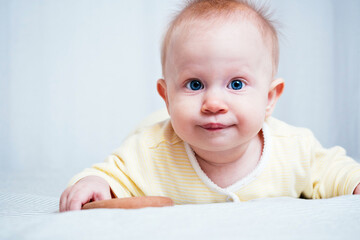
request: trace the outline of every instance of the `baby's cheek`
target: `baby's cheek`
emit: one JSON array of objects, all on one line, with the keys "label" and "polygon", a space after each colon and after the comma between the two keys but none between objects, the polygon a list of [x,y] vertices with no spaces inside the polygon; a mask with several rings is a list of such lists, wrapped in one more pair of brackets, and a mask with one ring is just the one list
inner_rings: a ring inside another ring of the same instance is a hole
[{"label": "baby's cheek", "polygon": [[189,120],[191,115],[189,113],[189,107],[187,107],[183,105],[177,104],[170,108],[170,111],[171,121],[174,127],[175,128],[180,130],[180,128],[184,128],[188,123],[189,125]]},{"label": "baby's cheek", "polygon": [[253,106],[243,106],[242,110],[237,113],[238,124],[243,127],[244,134],[249,135],[247,134],[252,134],[258,130],[262,128],[264,122],[265,116],[265,111],[262,111],[262,109],[258,107],[256,107],[252,105]]}]

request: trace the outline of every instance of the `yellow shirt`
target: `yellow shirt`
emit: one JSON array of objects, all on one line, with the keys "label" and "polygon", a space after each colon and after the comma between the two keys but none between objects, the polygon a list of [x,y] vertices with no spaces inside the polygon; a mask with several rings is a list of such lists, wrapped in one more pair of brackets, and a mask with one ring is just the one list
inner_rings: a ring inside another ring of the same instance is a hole
[{"label": "yellow shirt", "polygon": [[104,178],[109,184],[116,197],[145,196],[166,196],[172,198],[176,204],[224,202],[225,201],[245,201],[258,198],[287,196],[292,197],[321,198],[327,198],[340,195],[351,194],[360,181],[360,164],[345,155],[345,151],[339,147],[324,149],[308,129],[293,127],[273,118],[268,118],[263,126],[264,146],[262,156],[256,168],[247,176],[226,188],[222,188],[213,183],[201,169],[190,146],[179,138],[175,133],[169,120],[164,121],[151,126],[139,129],[127,138],[122,146],[118,149],[103,162],[81,172],[70,181],[72,185],[85,176],[94,175]]}]

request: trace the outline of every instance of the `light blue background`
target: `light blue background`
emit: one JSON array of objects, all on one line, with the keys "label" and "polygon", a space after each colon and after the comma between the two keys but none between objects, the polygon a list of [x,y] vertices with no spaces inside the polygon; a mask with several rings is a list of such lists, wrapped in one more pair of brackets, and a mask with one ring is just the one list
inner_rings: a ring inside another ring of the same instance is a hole
[{"label": "light blue background", "polygon": [[[118,147],[126,136],[146,115],[164,106],[156,91],[156,80],[161,77],[160,54],[160,45],[163,32],[171,16],[181,5],[179,0],[107,0],[103,1],[59,0],[0,0],[0,168],[11,171],[26,170],[37,168],[52,171],[69,167],[69,175],[104,159],[113,150]],[[346,148],[350,156],[360,159],[360,106],[360,46],[360,1],[302,0],[293,1],[283,0],[273,0],[269,3],[275,11],[274,17],[282,24],[280,39],[281,50],[279,76],[286,80],[286,88],[275,112],[275,116],[292,124],[310,128],[325,147],[340,145]]]}]

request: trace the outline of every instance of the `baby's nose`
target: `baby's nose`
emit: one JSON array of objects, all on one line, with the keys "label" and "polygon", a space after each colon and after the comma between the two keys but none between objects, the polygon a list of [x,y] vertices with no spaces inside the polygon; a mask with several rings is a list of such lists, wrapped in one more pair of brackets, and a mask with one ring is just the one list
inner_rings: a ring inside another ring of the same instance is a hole
[{"label": "baby's nose", "polygon": [[213,93],[214,94],[207,94],[203,102],[201,110],[202,112],[208,114],[223,113],[227,113],[228,111],[228,106],[223,98]]}]

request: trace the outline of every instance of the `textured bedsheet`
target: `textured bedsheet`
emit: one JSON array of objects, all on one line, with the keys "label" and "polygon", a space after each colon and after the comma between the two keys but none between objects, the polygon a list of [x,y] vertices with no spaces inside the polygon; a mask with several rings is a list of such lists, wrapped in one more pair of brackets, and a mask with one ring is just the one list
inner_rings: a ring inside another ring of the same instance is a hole
[{"label": "textured bedsheet", "polygon": [[346,196],[323,200],[309,200],[286,198],[261,199],[242,203],[228,203],[197,205],[182,205],[171,207],[137,209],[139,210],[103,209],[58,213],[58,198],[24,193],[18,193],[0,192],[0,239],[359,239],[360,227],[360,196]]},{"label": "textured bedsheet", "polygon": [[161,208],[148,208],[135,210],[103,209],[58,213],[58,203],[59,197],[68,180],[75,172],[67,171],[56,170],[52,171],[1,172],[0,177],[0,239],[105,239],[250,239],[360,239],[360,196],[345,196],[322,200],[308,200],[288,198],[271,198],[239,203],[228,203],[197,205],[183,205]]}]

